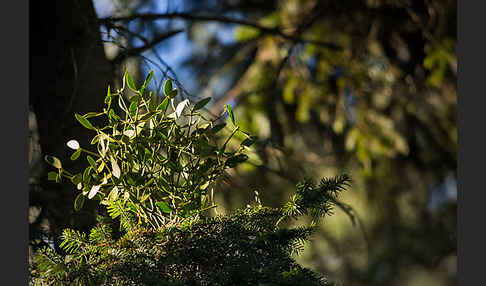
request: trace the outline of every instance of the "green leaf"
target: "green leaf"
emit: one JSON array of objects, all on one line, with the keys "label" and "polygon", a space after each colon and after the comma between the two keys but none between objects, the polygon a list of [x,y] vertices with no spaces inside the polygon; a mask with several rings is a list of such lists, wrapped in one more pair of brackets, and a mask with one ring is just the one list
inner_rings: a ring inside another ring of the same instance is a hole
[{"label": "green leaf", "polygon": [[77,174],[71,178],[71,182],[76,185],[82,182],[82,179],[83,177],[81,173],[79,173]]},{"label": "green leaf", "polygon": [[156,204],[158,208],[162,211],[166,213],[171,213],[173,210],[169,205],[167,202],[157,202]]},{"label": "green leaf", "polygon": [[85,197],[81,192],[76,198],[74,204],[74,209],[75,211],[79,211],[82,207],[84,203],[85,199]]},{"label": "green leaf", "polygon": [[88,167],[88,169],[87,167],[83,173],[83,181],[85,184],[89,182],[89,178],[92,167]]},{"label": "green leaf", "polygon": [[97,165],[94,159],[89,155],[88,154],[87,159],[92,168],[95,170],[97,169]]},{"label": "green leaf", "polygon": [[207,97],[209,98],[205,98],[197,102],[194,107],[193,110],[194,111],[198,110],[202,108],[208,104],[210,102],[211,98],[212,97]]},{"label": "green leaf", "polygon": [[178,92],[178,91],[179,90],[175,89],[171,91],[170,91],[168,95],[169,98],[175,98],[177,96]]},{"label": "green leaf", "polygon": [[148,96],[149,100],[149,105],[148,103],[149,109],[150,112],[154,112],[155,111],[157,106],[156,105],[157,99],[155,95],[154,97],[152,91],[150,91]]},{"label": "green leaf", "polygon": [[133,186],[137,185],[136,184],[135,180],[129,175],[127,175],[126,178],[127,183]]},{"label": "green leaf", "polygon": [[136,87],[135,86],[134,82],[132,78],[128,72],[128,69],[126,72],[126,76],[127,84],[129,88],[135,91],[137,91]]},{"label": "green leaf", "polygon": [[61,161],[56,157],[48,155],[47,154],[44,158],[46,162],[53,166],[54,167],[58,169],[61,169],[62,167]]},{"label": "green leaf", "polygon": [[162,102],[157,108],[157,110],[159,110],[166,111],[169,102],[168,101],[169,97],[166,97]]},{"label": "green leaf", "polygon": [[48,180],[53,181],[57,181],[58,173],[59,172],[49,172],[48,175]]},{"label": "green leaf", "polygon": [[136,117],[135,116],[137,112],[138,103],[135,99],[134,101],[132,101],[129,107],[129,112],[132,117]]},{"label": "green leaf", "polygon": [[225,105],[226,111],[227,111],[234,126],[236,126],[235,120],[232,108],[230,108],[232,107],[228,104]]},{"label": "green leaf", "polygon": [[171,92],[173,89],[172,84],[172,80],[169,78],[168,78],[165,83],[164,86],[164,92],[166,96],[171,97],[169,96]]},{"label": "green leaf", "polygon": [[109,114],[109,118],[113,120],[114,121],[120,121],[120,117],[117,115],[116,115],[114,110],[112,109],[110,109]]},{"label": "green leaf", "polygon": [[70,159],[73,161],[78,159],[81,153],[82,149],[80,148],[78,149],[71,155]]},{"label": "green leaf", "polygon": [[89,129],[96,130],[96,129],[87,119],[82,116],[78,114],[75,114],[75,118],[86,128]]},{"label": "green leaf", "polygon": [[111,98],[110,84],[109,86],[108,84],[108,87],[107,94],[105,98],[104,103],[107,104],[111,103],[112,96]]},{"label": "green leaf", "polygon": [[143,88],[145,89],[148,85],[152,78],[154,73],[152,69],[147,76],[143,84]]}]

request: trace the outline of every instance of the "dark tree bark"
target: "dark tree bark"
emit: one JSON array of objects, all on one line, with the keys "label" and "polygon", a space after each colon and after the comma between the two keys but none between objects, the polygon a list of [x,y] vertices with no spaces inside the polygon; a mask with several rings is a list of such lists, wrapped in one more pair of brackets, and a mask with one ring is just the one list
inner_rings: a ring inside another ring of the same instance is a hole
[{"label": "dark tree bark", "polygon": [[[78,171],[69,158],[73,151],[65,145],[71,139],[77,139],[83,147],[90,147],[89,138],[94,134],[81,126],[74,118],[74,113],[84,114],[88,112],[101,110],[110,77],[111,67],[105,55],[97,18],[92,1],[83,0],[59,0],[55,1],[30,1],[30,104],[37,118],[42,156],[48,154],[60,158],[66,169]],[[64,227],[72,227],[86,231],[94,222],[94,204],[89,205],[73,216],[73,201],[78,192],[71,184],[66,182],[59,184],[47,181],[47,172],[54,170],[46,165],[39,190],[30,190],[30,205],[42,206],[42,215],[49,220],[49,229],[56,239]],[[36,231],[31,228],[31,234]],[[84,160],[81,156],[79,160]]]}]

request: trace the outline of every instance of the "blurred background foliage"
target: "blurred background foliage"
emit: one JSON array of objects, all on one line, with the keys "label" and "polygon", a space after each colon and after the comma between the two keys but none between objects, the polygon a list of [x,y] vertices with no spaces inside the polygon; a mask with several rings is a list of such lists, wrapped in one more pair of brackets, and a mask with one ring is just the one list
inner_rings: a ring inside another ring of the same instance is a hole
[{"label": "blurred background foliage", "polygon": [[[105,58],[92,64],[104,64],[110,68],[91,81],[99,81],[105,86],[121,75],[126,67],[142,81],[149,69],[159,76],[149,88],[160,95],[163,79],[169,76],[177,82],[183,96],[194,100],[209,96],[214,97],[207,113],[217,116],[222,112],[224,104],[231,104],[241,128],[259,137],[251,149],[249,162],[238,167],[217,189],[218,212],[245,206],[258,190],[262,204],[275,207],[287,200],[297,181],[306,177],[319,178],[348,173],[353,178],[352,188],[341,197],[342,207],[335,209],[335,215],[325,220],[304,252],[297,258],[300,263],[344,285],[456,285],[456,240],[457,117],[456,0],[369,0],[359,1],[265,0],[210,0],[152,1],[95,0],[86,7],[70,8],[89,20],[98,31],[90,30],[86,41],[96,42],[104,50]],[[73,219],[59,223],[60,215],[52,214],[53,200],[42,199],[53,186],[43,180],[44,172],[40,154],[49,152],[53,155],[66,151],[49,143],[42,131],[41,109],[35,107],[39,94],[31,95],[30,131],[31,195],[31,239],[37,241],[47,233],[54,235],[62,226],[84,228],[95,220],[79,225]],[[79,74],[71,79],[71,87],[80,85]],[[53,12],[34,10],[31,6],[31,15]],[[354,221],[345,215],[351,205]],[[89,96],[103,98],[106,90]],[[59,109],[66,110],[66,103],[60,103]],[[69,190],[51,196],[66,195]],[[98,110],[100,104],[86,111]]]}]

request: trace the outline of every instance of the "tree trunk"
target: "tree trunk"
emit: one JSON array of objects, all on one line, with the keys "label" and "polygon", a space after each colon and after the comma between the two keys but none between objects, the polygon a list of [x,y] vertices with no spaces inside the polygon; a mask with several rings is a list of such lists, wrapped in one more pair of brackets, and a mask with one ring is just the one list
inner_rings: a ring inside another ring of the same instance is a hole
[{"label": "tree trunk", "polygon": [[[66,169],[78,172],[82,169],[75,167],[69,158],[73,151],[66,146],[66,142],[72,139],[78,140],[82,146],[90,148],[90,139],[94,133],[82,127],[74,118],[74,113],[84,114],[91,111],[100,111],[103,107],[103,102],[110,78],[111,66],[105,55],[96,13],[92,2],[85,0],[58,0],[56,1],[30,1],[30,104],[36,114],[42,155],[52,155],[58,157]],[[80,192],[71,184],[64,179],[62,184],[47,181],[47,172],[55,170],[47,164],[40,181],[40,191],[30,190],[30,205],[37,205],[42,207],[43,216],[49,221],[49,230],[56,240],[63,228],[72,227],[86,231],[94,222],[94,211],[96,204],[89,204],[72,218],[74,197]],[[85,160],[82,156],[77,160]]]}]

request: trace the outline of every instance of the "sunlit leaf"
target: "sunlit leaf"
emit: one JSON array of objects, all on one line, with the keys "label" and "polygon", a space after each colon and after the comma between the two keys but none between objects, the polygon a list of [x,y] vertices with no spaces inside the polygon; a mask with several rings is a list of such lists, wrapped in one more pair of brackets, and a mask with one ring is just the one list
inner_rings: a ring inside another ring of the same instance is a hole
[{"label": "sunlit leaf", "polygon": [[112,169],[112,173],[114,177],[119,178],[120,178],[121,174],[120,168],[119,167],[116,161],[113,157],[110,158]]},{"label": "sunlit leaf", "polygon": [[95,185],[97,186],[93,186],[88,194],[88,199],[92,199],[98,192],[101,187],[100,185]]},{"label": "sunlit leaf", "polygon": [[77,143],[79,142],[75,140],[71,140],[67,142],[67,146],[72,149],[74,150],[78,150],[80,147],[79,143]]},{"label": "sunlit leaf", "polygon": [[47,154],[44,158],[46,162],[53,166],[54,167],[58,169],[61,169],[62,167],[61,161],[56,157],[48,155]]},{"label": "sunlit leaf", "polygon": [[96,173],[101,173],[103,169],[105,166],[105,165],[104,161],[101,161],[101,162],[96,171],[98,172]]},{"label": "sunlit leaf", "polygon": [[[122,133],[126,136],[126,137],[131,138],[135,135],[135,130],[131,129],[129,130],[127,130]],[[127,141],[126,143],[128,143]]]},{"label": "sunlit leaf", "polygon": [[226,111],[227,111],[234,126],[236,126],[235,120],[232,108],[230,108],[232,107],[228,104],[225,105]]},{"label": "sunlit leaf", "polygon": [[189,101],[190,100],[186,99],[184,100],[177,105],[175,112],[177,118],[180,117],[185,107],[189,105]]},{"label": "sunlit leaf", "polygon": [[116,185],[114,188],[113,186],[113,188],[108,195],[109,200],[114,201],[116,201],[118,199],[119,195],[119,190]]}]

